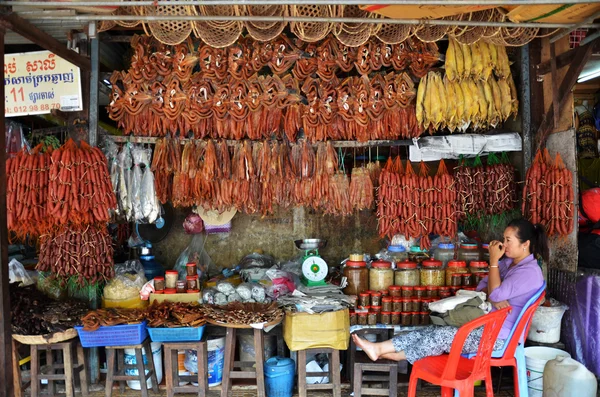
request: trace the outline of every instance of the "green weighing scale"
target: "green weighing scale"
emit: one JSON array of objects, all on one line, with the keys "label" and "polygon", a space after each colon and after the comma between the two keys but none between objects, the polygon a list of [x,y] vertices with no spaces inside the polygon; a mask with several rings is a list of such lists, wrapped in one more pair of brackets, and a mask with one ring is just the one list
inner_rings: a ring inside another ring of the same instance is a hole
[{"label": "green weighing scale", "polygon": [[302,274],[301,279],[304,285],[308,287],[328,285],[325,281],[329,271],[327,263],[319,256],[319,250],[325,247],[327,243],[327,240],[315,239],[304,239],[300,240],[296,240],[295,244],[297,248],[305,252],[302,261]]}]

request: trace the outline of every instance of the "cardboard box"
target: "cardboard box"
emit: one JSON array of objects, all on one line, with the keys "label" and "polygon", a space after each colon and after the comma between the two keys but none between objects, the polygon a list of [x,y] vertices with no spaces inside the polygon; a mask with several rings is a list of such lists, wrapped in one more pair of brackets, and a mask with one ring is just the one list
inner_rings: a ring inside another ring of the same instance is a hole
[{"label": "cardboard box", "polygon": [[201,298],[201,293],[192,293],[170,294],[156,294],[152,293],[149,298],[150,304],[153,304],[154,302],[161,303],[166,301],[184,303],[199,303]]},{"label": "cardboard box", "polygon": [[349,313],[348,308],[340,311],[317,314],[286,312],[283,325],[284,339],[290,351],[294,351],[303,350],[311,348],[331,348],[339,350],[347,350],[349,345],[350,332],[349,331]]}]

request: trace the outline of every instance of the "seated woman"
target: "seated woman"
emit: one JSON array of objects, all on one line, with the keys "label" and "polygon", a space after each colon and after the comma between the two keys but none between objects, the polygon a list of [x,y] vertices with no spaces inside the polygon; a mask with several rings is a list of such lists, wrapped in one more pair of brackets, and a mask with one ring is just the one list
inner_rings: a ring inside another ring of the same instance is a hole
[{"label": "seated woman", "polygon": [[[549,252],[547,238],[544,227],[540,224],[535,225],[524,219],[517,219],[510,222],[504,232],[504,243],[493,241],[489,243],[490,261],[489,275],[479,283],[477,290],[486,292],[495,310],[512,305],[512,310],[502,327],[494,349],[498,350],[502,347],[521,311],[526,303],[542,286],[544,279],[536,257],[548,261]],[[406,360],[412,364],[421,358],[449,353],[453,340],[458,328],[450,326],[438,326],[434,325],[396,336],[388,341],[373,343],[352,335],[354,342],[374,361],[380,358],[395,360]],[[477,351],[483,328],[479,328],[473,331],[466,340],[463,350],[464,354]]]}]

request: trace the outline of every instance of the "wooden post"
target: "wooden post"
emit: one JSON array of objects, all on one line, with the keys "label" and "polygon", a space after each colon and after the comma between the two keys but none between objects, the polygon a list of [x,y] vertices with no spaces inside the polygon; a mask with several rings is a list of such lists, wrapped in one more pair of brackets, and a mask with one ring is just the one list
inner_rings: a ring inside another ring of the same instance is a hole
[{"label": "wooden post", "polygon": [[[6,133],[5,124],[5,103],[3,100],[0,110],[0,350],[0,380],[0,397],[11,397],[15,394],[13,388],[12,341],[11,328],[9,283],[8,272],[8,252],[7,209],[6,205],[7,191],[6,168],[6,141],[4,137]],[[4,28],[0,28],[0,54],[4,62],[4,42],[5,32]],[[5,88],[3,83],[0,89],[0,98],[5,98]]]}]

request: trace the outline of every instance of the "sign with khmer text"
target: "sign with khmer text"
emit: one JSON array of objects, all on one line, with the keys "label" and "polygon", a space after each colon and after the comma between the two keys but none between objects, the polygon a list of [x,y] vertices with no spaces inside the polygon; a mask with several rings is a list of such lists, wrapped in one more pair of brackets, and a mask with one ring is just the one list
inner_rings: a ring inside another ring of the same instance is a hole
[{"label": "sign with khmer text", "polygon": [[82,110],[82,98],[79,68],[49,51],[38,51],[26,53],[5,54],[4,74],[5,96],[5,115],[9,117],[36,114],[50,113],[53,108],[63,111],[75,111]]}]

